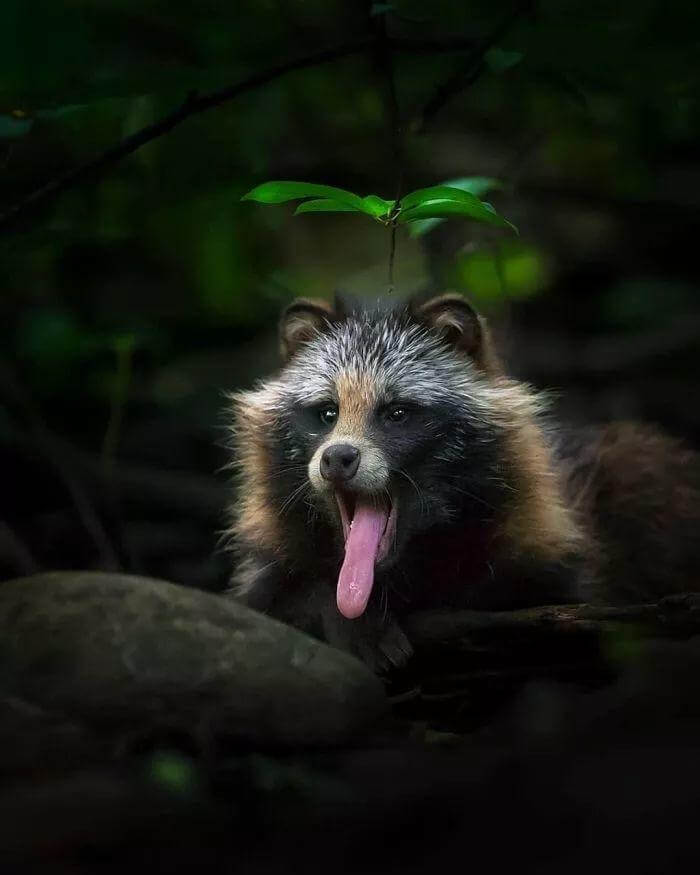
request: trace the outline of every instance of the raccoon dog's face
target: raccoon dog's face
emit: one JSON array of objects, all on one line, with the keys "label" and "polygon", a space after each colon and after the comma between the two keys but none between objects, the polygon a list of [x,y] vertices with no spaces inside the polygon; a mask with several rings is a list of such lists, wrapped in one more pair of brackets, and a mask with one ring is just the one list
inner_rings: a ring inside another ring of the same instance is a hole
[{"label": "raccoon dog's face", "polygon": [[[429,528],[464,520],[485,521],[492,517],[504,487],[498,449],[503,432],[496,417],[491,369],[496,366],[485,340],[485,326],[460,296],[443,296],[418,308],[408,307],[386,313],[340,313],[319,302],[299,301],[288,308],[281,322],[281,338],[286,364],[279,377],[246,397],[275,411],[272,440],[279,477],[272,487],[284,512],[293,495],[301,496],[336,529],[339,573],[337,592],[338,609],[349,619],[362,615],[372,592],[375,571],[396,564],[410,539]],[[309,514],[302,500],[296,513]]]}]

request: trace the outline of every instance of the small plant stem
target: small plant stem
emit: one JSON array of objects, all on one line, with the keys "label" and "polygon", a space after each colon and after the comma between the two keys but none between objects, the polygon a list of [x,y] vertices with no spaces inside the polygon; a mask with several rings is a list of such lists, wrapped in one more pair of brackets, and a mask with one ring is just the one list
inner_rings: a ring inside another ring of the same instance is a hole
[{"label": "small plant stem", "polygon": [[[398,100],[395,78],[393,44],[388,32],[388,11],[376,17],[375,25],[376,40],[374,48],[376,67],[384,80],[383,95],[391,159],[396,171],[395,201],[398,205],[402,194],[404,171],[404,155],[401,116]],[[394,268],[396,245],[396,216],[392,210],[390,225],[390,241],[387,294],[391,295],[394,290]]]},{"label": "small plant stem", "polygon": [[390,228],[390,248],[389,255],[388,278],[388,294],[392,294],[394,290],[394,266],[396,246],[396,237],[397,225],[395,220],[392,220]]}]

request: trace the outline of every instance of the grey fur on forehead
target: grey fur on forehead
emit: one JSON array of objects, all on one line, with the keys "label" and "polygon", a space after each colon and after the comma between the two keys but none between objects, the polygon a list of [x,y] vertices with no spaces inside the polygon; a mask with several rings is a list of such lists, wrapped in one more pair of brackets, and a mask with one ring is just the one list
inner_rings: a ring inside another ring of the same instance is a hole
[{"label": "grey fur on forehead", "polygon": [[472,362],[404,310],[387,312],[365,310],[356,312],[339,322],[331,324],[300,350],[281,375],[298,403],[311,403],[331,397],[336,381],[344,374],[368,374],[375,383],[378,396],[394,396],[426,403],[438,403],[448,399],[453,402],[461,398],[474,402],[474,391],[485,382]]},{"label": "grey fur on forehead", "polygon": [[407,314],[411,305],[416,305],[418,302],[417,298],[405,299],[398,299],[385,295],[369,298],[365,298],[337,290],[334,296],[334,305],[335,311],[348,317],[358,317],[365,316],[371,319],[376,319],[389,314],[399,315]]}]

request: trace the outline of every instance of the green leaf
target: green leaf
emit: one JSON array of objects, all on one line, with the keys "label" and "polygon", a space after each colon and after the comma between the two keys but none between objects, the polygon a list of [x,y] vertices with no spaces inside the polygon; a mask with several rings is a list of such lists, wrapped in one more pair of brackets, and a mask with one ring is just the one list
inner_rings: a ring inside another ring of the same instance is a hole
[{"label": "green leaf", "polygon": [[329,186],[303,182],[271,181],[262,184],[243,196],[242,200],[252,200],[267,204],[277,204],[297,199],[312,198],[310,202],[300,205],[294,213],[344,211],[360,211],[380,221],[388,222],[390,214],[394,208],[395,201],[386,200],[375,195],[369,195],[363,198],[349,191]]},{"label": "green leaf", "polygon": [[499,180],[495,178],[482,176],[476,176],[472,177],[462,177],[446,181],[441,184],[447,187],[460,189],[476,196],[480,197],[490,191],[503,189],[503,183]]},{"label": "green leaf", "polygon": [[266,204],[281,204],[291,200],[307,198],[327,198],[346,203],[361,211],[366,212],[362,198],[355,194],[345,190],[329,186],[303,182],[283,181],[269,181],[258,186],[243,196],[240,200],[251,200]]},{"label": "green leaf", "polygon": [[[429,218],[445,217],[452,215],[465,216],[474,220],[502,226],[511,226],[508,222],[497,214],[491,206],[483,203],[473,194],[460,188],[442,185],[418,190],[409,194],[400,201],[401,209],[396,217],[396,202],[371,195],[362,198],[353,193],[334,187],[310,183],[283,181],[271,181],[262,184],[243,196],[242,200],[253,200],[267,204],[277,204],[297,199],[311,198],[298,206],[295,214],[310,212],[339,212],[360,211],[385,224],[389,224],[394,218],[403,223]],[[484,189],[488,186],[484,184],[474,186]]]},{"label": "green leaf", "polygon": [[[482,176],[462,177],[449,180],[434,188],[442,188],[459,189],[474,195],[478,198],[490,191],[504,188],[502,181],[495,178]],[[411,222],[409,232],[412,237],[418,237],[428,232],[443,222],[445,218],[431,218]]]},{"label": "green leaf", "polygon": [[395,201],[389,201],[381,198],[375,195],[369,195],[362,199],[364,212],[378,219],[388,219],[389,215],[395,206]]},{"label": "green leaf", "polygon": [[472,202],[453,200],[435,200],[426,202],[401,213],[398,218],[399,223],[408,223],[419,219],[440,218],[461,217],[488,224],[504,227],[510,227],[517,233],[515,226],[502,217],[491,207],[474,198]]},{"label": "green leaf", "polygon": [[484,59],[489,69],[495,73],[502,73],[520,63],[524,57],[524,53],[516,51],[509,51],[498,48],[492,48],[484,54]]},{"label": "green leaf", "polygon": [[322,199],[308,200],[301,203],[296,209],[294,215],[305,213],[318,212],[359,212],[358,208],[345,202],[326,198]]},{"label": "green leaf", "polygon": [[401,199],[401,207],[402,211],[410,210],[418,206],[438,200],[444,200],[455,201],[478,206],[481,203],[475,195],[468,191],[455,187],[444,185],[439,185],[414,191],[407,195]]}]

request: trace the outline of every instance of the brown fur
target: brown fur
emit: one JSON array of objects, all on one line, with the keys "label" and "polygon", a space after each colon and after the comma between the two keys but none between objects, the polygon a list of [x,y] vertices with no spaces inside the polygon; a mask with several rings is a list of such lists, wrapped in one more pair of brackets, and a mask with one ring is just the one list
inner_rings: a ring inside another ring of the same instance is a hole
[{"label": "brown fur", "polygon": [[337,428],[339,432],[345,435],[354,435],[361,436],[364,431],[368,415],[376,401],[376,394],[371,381],[364,374],[345,374],[338,382],[337,388],[340,412],[340,416]]},{"label": "brown fur", "polygon": [[237,461],[240,477],[246,488],[240,492],[238,504],[233,508],[230,530],[239,548],[259,550],[277,555],[283,554],[284,539],[280,529],[278,516],[270,499],[268,473],[271,468],[268,449],[264,437],[271,424],[270,415],[265,411],[244,400],[244,396],[237,396],[235,418],[238,453]]},{"label": "brown fur", "polygon": [[[490,532],[459,529],[419,537],[408,561],[413,575],[428,583],[423,599],[438,599],[441,578],[462,590],[465,604],[488,607],[509,607],[542,601],[592,600],[600,603],[654,600],[665,594],[700,588],[700,456],[651,427],[625,423],[580,430],[566,440],[542,429],[540,397],[523,384],[506,377],[486,324],[459,296],[446,295],[429,302],[415,312],[478,365],[486,377],[483,399],[505,434],[502,466],[513,495],[500,509]],[[242,488],[230,529],[240,557],[233,586],[255,606],[265,606],[266,587],[276,593],[295,582],[287,561],[293,550],[308,553],[298,530],[294,535],[301,543],[293,544],[289,520],[271,498],[271,451],[267,440],[275,425],[275,381],[260,391],[235,396],[236,441]],[[291,601],[274,610],[281,618],[301,625],[312,612],[324,617],[324,635],[332,642],[360,652],[372,663],[375,643],[382,640],[387,623],[368,612],[360,621],[339,621],[330,589],[309,584],[307,572]],[[347,372],[336,384],[340,411],[336,434],[363,440],[368,413],[376,403],[376,390],[367,374]],[[305,300],[291,305],[281,323],[281,345],[285,359],[338,316],[328,304]],[[390,663],[406,657],[406,641],[394,633]]]},{"label": "brown fur", "polygon": [[564,467],[568,499],[587,533],[593,580],[590,597],[599,602],[654,600],[666,594],[700,589],[700,457],[681,442],[661,433],[649,425],[624,422],[608,425],[592,433],[574,459],[567,460]]},{"label": "brown fur", "polygon": [[502,535],[519,551],[533,554],[547,560],[562,559],[580,546],[583,536],[574,514],[566,504],[561,474],[553,463],[551,452],[538,428],[530,421],[525,421],[512,431],[508,439],[508,454],[513,475],[516,493],[501,530]]},{"label": "brown fur", "polygon": [[538,398],[523,385],[507,378],[485,319],[477,314],[460,294],[447,293],[431,300],[418,309],[419,314],[469,356],[489,378],[493,391],[493,403],[502,422],[508,425],[506,462],[514,482],[514,496],[499,527],[498,536],[516,554],[522,552],[534,554],[546,560],[556,560],[566,556],[581,543],[582,533],[566,505],[560,473],[553,462],[551,450],[536,419],[539,408]]}]

